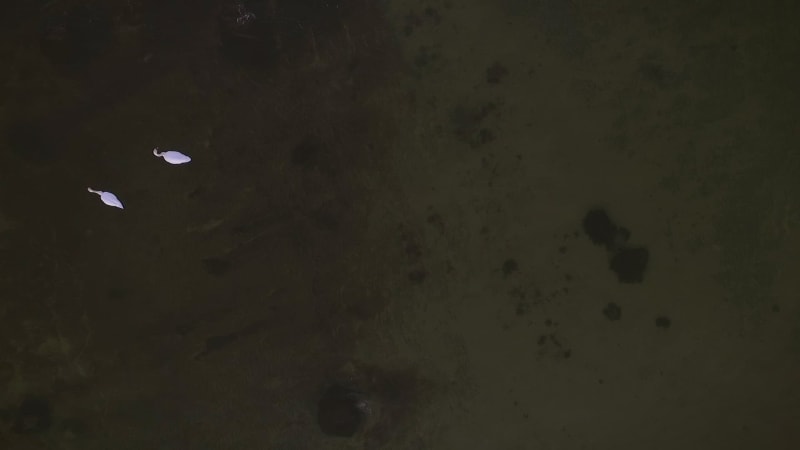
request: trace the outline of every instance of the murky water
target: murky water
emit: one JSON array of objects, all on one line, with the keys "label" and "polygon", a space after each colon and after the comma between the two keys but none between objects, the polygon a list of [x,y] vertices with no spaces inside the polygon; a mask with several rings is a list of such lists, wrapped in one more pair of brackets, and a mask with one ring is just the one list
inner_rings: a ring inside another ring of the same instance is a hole
[{"label": "murky water", "polygon": [[[795,448],[800,442],[794,418],[800,414],[800,350],[798,261],[800,250],[798,123],[796,5],[674,1],[650,6],[624,0],[596,4],[588,1],[289,0],[57,0],[5,2],[0,10],[0,449],[295,449],[330,448],[442,449]],[[174,166],[152,154],[154,148],[184,152],[192,162]],[[86,188],[115,193],[125,209],[108,206]]]}]

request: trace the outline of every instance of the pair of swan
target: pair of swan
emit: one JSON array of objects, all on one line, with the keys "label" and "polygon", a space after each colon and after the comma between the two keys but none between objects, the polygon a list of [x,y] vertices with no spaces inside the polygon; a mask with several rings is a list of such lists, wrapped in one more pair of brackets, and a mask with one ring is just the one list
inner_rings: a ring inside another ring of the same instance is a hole
[{"label": "pair of swan", "polygon": [[[171,151],[159,152],[157,147],[152,152],[157,157],[163,158],[168,164],[178,165],[187,163],[191,161],[190,157],[178,151]],[[87,188],[89,192],[99,195],[102,202],[106,205],[123,209],[123,205],[116,195],[110,192],[109,192]]]}]

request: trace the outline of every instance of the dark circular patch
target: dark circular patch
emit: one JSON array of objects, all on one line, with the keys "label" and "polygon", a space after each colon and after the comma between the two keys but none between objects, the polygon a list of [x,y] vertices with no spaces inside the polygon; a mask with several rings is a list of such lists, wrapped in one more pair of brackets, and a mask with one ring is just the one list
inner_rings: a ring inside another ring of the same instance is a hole
[{"label": "dark circular patch", "polygon": [[486,79],[487,83],[492,84],[497,84],[501,82],[509,73],[508,69],[497,61],[493,65],[486,69]]},{"label": "dark circular patch", "polygon": [[502,270],[505,276],[508,276],[514,272],[518,271],[518,263],[513,259],[508,259],[503,263]]},{"label": "dark circular patch", "polygon": [[40,433],[48,430],[52,424],[52,413],[50,404],[46,399],[31,396],[24,399],[19,407],[13,425],[13,429],[16,433],[25,434],[31,434]]},{"label": "dark circular patch", "polygon": [[583,229],[586,234],[595,245],[602,245],[611,250],[615,249],[625,244],[628,240],[630,236],[630,231],[622,227],[617,226],[610,218],[604,209],[595,209],[589,211],[584,218],[582,223]]},{"label": "dark circular patch", "polygon": [[334,385],[327,389],[318,404],[318,423],[322,432],[330,436],[347,437],[352,437],[364,426],[367,414],[366,399],[364,394],[338,385]]},{"label": "dark circular patch", "polygon": [[596,209],[588,212],[583,220],[583,229],[586,234],[595,245],[609,245],[613,242],[617,227],[611,220],[606,211],[600,209]]},{"label": "dark circular patch", "polygon": [[615,303],[611,302],[603,309],[603,314],[608,320],[615,321],[621,319],[621,307]]},{"label": "dark circular patch", "polygon": [[641,283],[649,260],[649,251],[643,247],[635,247],[631,248],[624,248],[615,253],[610,262],[610,267],[617,275],[619,282],[624,283]]},{"label": "dark circular patch", "polygon": [[425,280],[427,276],[427,272],[425,270],[421,269],[417,269],[410,272],[409,271],[408,277],[409,281],[410,281],[414,283],[421,283]]},{"label": "dark circular patch", "polygon": [[662,328],[669,328],[671,325],[671,321],[668,317],[664,316],[659,316],[655,319],[655,323],[657,327]]}]

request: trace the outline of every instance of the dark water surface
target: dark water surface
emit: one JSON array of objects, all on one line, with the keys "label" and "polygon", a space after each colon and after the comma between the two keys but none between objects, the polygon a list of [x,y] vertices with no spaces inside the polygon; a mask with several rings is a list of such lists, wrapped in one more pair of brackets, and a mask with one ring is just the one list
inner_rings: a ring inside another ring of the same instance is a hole
[{"label": "dark water surface", "polygon": [[[0,449],[447,449],[797,448],[800,444],[800,306],[800,186],[797,4],[789,2],[691,2],[579,1],[313,0],[21,0],[0,5]],[[154,147],[190,154],[192,163],[172,166],[152,155]],[[107,207],[88,188],[116,193],[125,209]]]}]

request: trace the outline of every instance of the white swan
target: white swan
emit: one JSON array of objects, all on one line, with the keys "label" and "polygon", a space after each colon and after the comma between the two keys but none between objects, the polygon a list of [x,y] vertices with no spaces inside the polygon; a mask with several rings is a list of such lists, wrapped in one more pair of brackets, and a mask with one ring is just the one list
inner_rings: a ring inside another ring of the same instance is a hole
[{"label": "white swan", "polygon": [[171,151],[159,152],[157,147],[153,149],[153,154],[158,157],[162,158],[169,163],[175,165],[183,164],[187,163],[191,161],[190,157],[180,152],[175,151]]}]

